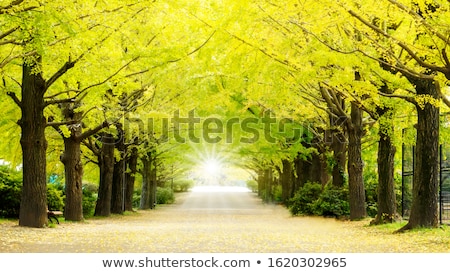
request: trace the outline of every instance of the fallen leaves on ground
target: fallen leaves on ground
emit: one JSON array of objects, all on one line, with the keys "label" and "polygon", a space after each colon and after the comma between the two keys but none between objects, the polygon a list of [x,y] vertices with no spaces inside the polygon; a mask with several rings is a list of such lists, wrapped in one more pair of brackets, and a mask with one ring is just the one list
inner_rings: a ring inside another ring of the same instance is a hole
[{"label": "fallen leaves on ground", "polygon": [[329,218],[313,217],[292,217],[283,207],[274,205],[265,205],[256,213],[233,211],[216,215],[198,211],[178,210],[176,205],[169,205],[150,211],[139,211],[129,215],[90,219],[80,223],[63,222],[53,228],[42,229],[19,227],[16,221],[3,221],[0,225],[0,252],[44,252],[85,253],[94,252],[109,253],[114,252],[141,253],[145,252],[162,253],[283,253],[305,252],[328,253],[424,253],[450,252],[450,228],[437,229],[432,231],[415,231],[398,234],[393,234],[393,228],[376,227],[368,226],[369,221],[341,221]]}]

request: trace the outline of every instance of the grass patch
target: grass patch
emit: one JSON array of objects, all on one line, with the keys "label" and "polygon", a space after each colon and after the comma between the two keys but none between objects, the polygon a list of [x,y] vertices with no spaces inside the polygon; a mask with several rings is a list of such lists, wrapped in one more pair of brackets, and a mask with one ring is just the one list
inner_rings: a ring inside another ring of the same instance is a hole
[{"label": "grass patch", "polygon": [[[407,230],[406,233],[409,234],[417,234],[442,235],[449,238],[450,238],[450,226],[444,225],[443,225],[436,228],[416,228],[411,230]],[[391,223],[387,224],[370,226],[381,231],[394,232],[398,230],[407,224],[407,221],[401,221],[399,222]]]},{"label": "grass patch", "polygon": [[[450,243],[450,226],[446,225],[442,225],[437,228],[426,228],[422,227],[409,230],[403,233],[409,236],[414,236],[423,237],[424,239],[428,238],[431,240],[436,240],[437,237]],[[407,224],[407,220],[398,222],[387,224],[372,226],[369,227],[383,232],[390,233],[394,233],[401,228]]]},{"label": "grass patch", "polygon": [[17,221],[17,219],[12,220],[14,219],[2,218],[0,218],[0,224],[5,223],[14,222],[12,221]]},{"label": "grass patch", "polygon": [[398,222],[390,223],[378,225],[367,225],[370,227],[374,227],[372,228],[378,229],[380,230],[390,232],[388,231],[394,232],[399,229],[403,227],[403,226],[407,224],[407,221],[400,221]]},{"label": "grass patch", "polygon": [[123,216],[137,215],[137,212],[135,211],[124,211],[123,214]]},{"label": "grass patch", "polygon": [[19,219],[11,218],[0,218],[0,224],[9,224],[14,223],[14,224],[18,223]]}]

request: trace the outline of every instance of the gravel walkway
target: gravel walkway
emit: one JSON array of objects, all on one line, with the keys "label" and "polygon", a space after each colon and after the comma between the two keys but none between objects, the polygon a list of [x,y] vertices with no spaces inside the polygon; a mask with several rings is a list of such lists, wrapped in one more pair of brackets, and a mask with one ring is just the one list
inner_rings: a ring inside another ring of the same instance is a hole
[{"label": "gravel walkway", "polygon": [[318,217],[291,217],[285,208],[275,205],[264,205],[253,193],[239,193],[241,198],[253,203],[253,207],[237,209],[216,209],[186,208],[184,204],[189,200],[193,200],[192,193],[178,196],[177,204],[161,206],[151,211],[139,211],[130,215],[90,219],[80,223],[63,222],[54,228],[46,228],[40,229],[19,227],[16,222],[0,222],[0,252],[55,253],[99,252],[104,253],[118,252],[137,253],[269,253],[318,252],[323,253],[338,252],[342,253],[431,252],[450,252],[450,242],[446,239],[435,238],[435,241],[419,236],[410,236],[411,234],[394,234],[378,229],[367,227],[367,221],[356,222],[340,221]]}]

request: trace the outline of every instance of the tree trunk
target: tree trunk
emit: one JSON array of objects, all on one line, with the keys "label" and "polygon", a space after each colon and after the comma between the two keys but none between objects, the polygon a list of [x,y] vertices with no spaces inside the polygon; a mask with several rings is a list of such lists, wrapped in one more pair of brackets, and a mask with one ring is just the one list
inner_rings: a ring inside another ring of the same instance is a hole
[{"label": "tree trunk", "polygon": [[19,226],[44,227],[47,223],[46,173],[46,156],[47,142],[45,136],[46,121],[44,115],[44,110],[45,106],[44,99],[44,95],[46,90],[45,83],[41,73],[36,71],[40,71],[36,63],[30,65],[24,62],[23,67],[21,94],[22,99],[21,104],[21,108],[22,116],[19,122],[21,129],[21,137],[20,141],[22,149],[23,158],[22,162],[23,166],[23,186],[21,196],[21,200],[19,218]]},{"label": "tree trunk", "polygon": [[149,204],[150,202],[150,208],[153,209],[155,208],[157,201],[157,162],[156,158],[153,158],[152,162],[153,164],[151,165],[152,167],[150,171],[150,185],[149,189],[150,197]]},{"label": "tree trunk", "polygon": [[95,211],[95,216],[110,216],[111,212],[111,207],[112,185],[113,181],[114,161],[114,139],[112,135],[108,134],[102,134],[102,145],[99,152],[98,157],[100,175],[99,188],[98,196]]},{"label": "tree trunk", "polygon": [[375,218],[370,224],[381,224],[394,222],[397,214],[397,210],[394,175],[394,159],[396,151],[395,145],[393,144],[391,136],[393,135],[394,126],[393,121],[392,109],[388,109],[382,108],[378,113],[380,117],[379,122],[380,127],[378,133],[379,137],[378,148],[378,156],[377,160],[378,164],[378,179],[377,214]]},{"label": "tree trunk", "polygon": [[126,182],[125,203],[125,211],[133,211],[133,198],[134,190],[135,176],[137,172],[138,151],[136,147],[135,147],[131,149],[131,152],[126,161],[127,161],[128,170],[126,171],[125,184]]},{"label": "tree trunk", "polygon": [[343,187],[345,183],[345,175],[346,155],[347,145],[337,139],[341,139],[341,136],[336,136],[332,144],[334,163],[332,170],[332,182],[333,186],[338,187]]},{"label": "tree trunk", "polygon": [[327,162],[323,154],[319,154],[313,152],[311,162],[312,160],[311,171],[311,181],[320,183],[321,185],[325,186],[327,183],[329,178]]},{"label": "tree trunk", "polygon": [[124,136],[122,126],[123,125],[119,123],[115,123],[116,127],[118,131],[118,136],[115,143],[115,148],[119,151],[120,155],[119,160],[115,161],[114,165],[113,176],[112,190],[111,203],[111,213],[116,214],[122,214],[124,210],[124,205],[125,197],[124,199],[125,187],[125,173],[126,167],[125,169],[126,146],[124,140]]},{"label": "tree trunk", "polygon": [[67,138],[64,138],[64,152],[61,157],[61,161],[64,165],[65,169],[65,195],[66,193],[64,216],[66,220],[75,221],[79,221],[83,220],[82,196],[83,198],[82,186],[83,166],[81,160],[81,151],[80,146],[81,144],[78,135],[81,130],[81,123],[80,126],[75,126],[71,130],[71,136]]},{"label": "tree trunk", "polygon": [[330,130],[326,131],[330,136],[325,136],[325,140],[330,142],[330,146],[333,152],[333,156],[334,162],[332,170],[332,185],[339,188],[344,186],[345,182],[345,172],[347,157],[347,146],[348,142],[346,134],[346,124],[348,117],[336,109],[336,105],[345,110],[345,100],[337,93],[336,98],[335,105],[329,105],[330,109],[334,113],[329,115],[330,125]]},{"label": "tree trunk", "polygon": [[[418,227],[438,227],[438,193],[439,185],[438,181],[439,173],[439,107],[427,101],[423,104],[417,103],[416,107],[418,116],[418,120],[416,128],[417,134],[416,138],[414,175],[413,182],[413,196],[409,221],[408,224],[399,230],[400,231]],[[434,80],[416,79],[410,80],[416,87],[417,95],[427,95],[438,100],[438,92]]]},{"label": "tree trunk", "polygon": [[297,178],[297,183],[298,187],[296,190],[301,187],[307,182],[314,182],[312,173],[313,169],[312,160],[312,154],[308,157],[304,157],[304,156],[299,154],[295,160],[295,166]]},{"label": "tree trunk", "polygon": [[362,110],[358,108],[358,106],[353,103],[351,105],[351,120],[347,121],[347,130],[349,139],[348,150],[348,165],[349,187],[350,220],[357,220],[366,217],[366,213],[365,192],[363,178],[363,164],[361,154],[361,142],[363,133],[362,122]]},{"label": "tree trunk", "polygon": [[116,214],[122,214],[124,210],[124,176],[125,172],[123,155],[121,155],[121,159],[120,160],[115,162],[114,164],[113,177],[112,189],[111,204],[111,213]]},{"label": "tree trunk", "polygon": [[294,196],[297,191],[304,185],[304,181],[301,177],[301,173],[303,166],[303,161],[300,157],[298,154],[294,160],[294,172],[295,176],[293,177],[293,181],[291,189],[291,196]]},{"label": "tree trunk", "polygon": [[273,199],[273,192],[272,188],[273,184],[273,176],[272,169],[269,167],[264,170],[264,178],[263,178],[265,186],[264,200],[266,203],[270,203]]},{"label": "tree trunk", "polygon": [[142,187],[140,205],[139,209],[150,209],[151,207],[150,202],[151,190],[150,192],[151,177],[152,155],[150,151],[149,153],[141,159],[143,164],[142,175]]},{"label": "tree trunk", "polygon": [[[332,185],[339,188],[344,186],[345,182],[345,171],[346,163],[347,141],[344,131],[340,129],[333,129],[331,135],[332,133],[331,140],[331,148],[333,152],[333,156],[334,162],[332,170]],[[333,125],[335,122],[331,125],[334,127],[338,125]]]},{"label": "tree trunk", "polygon": [[292,163],[291,161],[287,159],[283,159],[282,162],[283,168],[281,172],[280,171],[280,176],[282,191],[281,201],[285,204],[292,196],[291,195],[292,189],[291,191],[292,185],[292,180],[293,176]]}]

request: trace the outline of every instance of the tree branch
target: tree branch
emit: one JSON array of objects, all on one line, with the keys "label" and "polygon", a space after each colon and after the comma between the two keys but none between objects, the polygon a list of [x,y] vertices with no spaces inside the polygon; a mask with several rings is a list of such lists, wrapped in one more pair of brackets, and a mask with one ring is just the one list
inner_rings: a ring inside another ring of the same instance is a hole
[{"label": "tree branch", "polygon": [[448,73],[447,68],[438,66],[427,63],[420,58],[411,48],[401,41],[390,35],[386,32],[368,21],[363,18],[358,14],[352,10],[348,10],[349,13],[358,20],[365,25],[377,33],[393,41],[401,48],[407,52],[409,56],[413,58],[418,64],[424,68],[427,68],[431,70],[440,72],[445,74]]},{"label": "tree branch", "polygon": [[[428,75],[414,71],[403,64],[402,63],[399,59],[399,58],[390,54],[392,58],[394,58],[396,62],[396,64],[392,64],[378,57],[374,57],[363,51],[358,49],[357,51],[362,54],[362,55],[379,63],[389,67],[403,74],[404,75],[409,75],[417,78],[428,79],[433,79],[434,77],[435,76]],[[383,51],[388,52],[388,50],[382,46],[376,41],[367,36],[366,37],[372,41],[372,43],[376,45],[379,49]]]},{"label": "tree branch", "polygon": [[139,56],[134,58],[125,64],[112,74],[102,81],[91,85],[86,87],[79,92],[75,97],[77,97],[84,93],[91,88],[99,86],[105,83],[114,77],[118,74],[124,69],[130,65],[130,64],[140,58],[139,57]]},{"label": "tree branch", "polygon": [[78,56],[74,62],[76,62],[81,59],[88,53],[90,52],[96,47],[103,44],[103,42],[107,40],[109,38],[116,32],[121,30],[123,25],[124,25],[130,21],[133,18],[144,10],[146,8],[142,8],[136,12],[131,16],[121,23],[120,23],[118,27],[114,29],[104,37],[98,41],[90,47],[86,49],[86,51],[82,53]]},{"label": "tree branch", "polygon": [[321,84],[325,85],[327,87],[326,88],[322,86],[319,87],[320,91],[321,92],[323,97],[327,102],[328,106],[329,104],[330,109],[335,109],[336,111],[336,115],[346,116],[347,118],[347,114],[345,111],[342,107],[340,102],[336,95],[336,90],[331,86],[326,83],[322,82]]},{"label": "tree branch", "polygon": [[87,137],[89,138],[82,139],[82,143],[97,156],[100,154],[100,150],[98,146],[93,142],[93,138],[91,137]]},{"label": "tree branch", "polygon": [[62,76],[69,70],[74,67],[76,63],[79,60],[73,61],[71,61],[69,56],[69,60],[53,75],[50,79],[46,81],[46,89],[47,89],[57,80]]},{"label": "tree branch", "polygon": [[17,58],[31,56],[37,53],[36,52],[35,50],[32,51],[30,51],[23,54],[14,55],[10,54],[11,55],[5,58],[4,58],[0,64],[0,69],[7,65],[8,63]]},{"label": "tree branch", "polygon": [[450,101],[445,94],[443,94],[439,83],[440,82],[436,81],[435,80],[436,90],[438,90],[439,95],[444,103],[447,107],[450,107]]},{"label": "tree branch", "polygon": [[53,127],[57,127],[65,125],[71,125],[79,123],[79,121],[75,120],[68,120],[70,121],[54,122],[53,121],[47,122],[46,127],[52,126]]},{"label": "tree branch", "polygon": [[79,136],[79,139],[83,140],[87,139],[91,136],[95,134],[104,128],[109,127],[110,123],[106,121],[103,122],[103,123],[92,129],[86,131]]},{"label": "tree branch", "polygon": [[17,27],[11,28],[10,30],[6,31],[5,32],[0,34],[0,39],[2,39],[13,33],[17,30],[19,29],[18,25]]},{"label": "tree branch", "polygon": [[12,2],[7,6],[0,7],[0,14],[5,14],[9,12],[7,11],[14,8],[13,12],[22,12],[27,11],[38,8],[38,6],[33,6],[25,7],[21,9],[20,8],[16,8],[16,6],[20,5],[25,0],[16,0]]},{"label": "tree branch", "polygon": [[64,135],[60,127],[60,125],[57,125],[59,124],[53,122],[54,119],[53,116],[50,116],[48,119],[47,124],[51,124],[47,126],[49,126],[53,127],[58,134],[62,137],[64,138]]},{"label": "tree branch", "polygon": [[48,99],[49,100],[59,96],[63,94],[69,94],[71,92],[75,92],[77,93],[81,91],[79,90],[64,90],[66,91],[62,91],[55,94],[44,97],[44,99]]},{"label": "tree branch", "polygon": [[15,0],[13,1],[7,6],[0,7],[0,10],[7,9],[11,8],[20,4],[25,1],[23,0]]},{"label": "tree branch", "polygon": [[76,99],[74,98],[68,98],[66,99],[50,100],[46,101],[44,105],[45,105],[45,107],[49,105],[51,105],[63,103],[71,103],[76,102]]},{"label": "tree branch", "polygon": [[442,52],[442,56],[446,65],[446,66],[450,68],[450,62],[445,48],[444,48],[440,51]]},{"label": "tree branch", "polygon": [[192,51],[187,54],[187,56],[189,56],[200,50],[201,48],[205,46],[214,35],[216,33],[215,29],[210,36],[198,47]]},{"label": "tree branch", "polygon": [[265,50],[233,34],[227,31],[226,31],[230,36],[255,49],[259,51],[268,57],[282,64],[292,68],[295,70],[301,70],[300,68],[293,64],[288,61],[287,59],[283,60],[271,54]]},{"label": "tree branch", "polygon": [[0,46],[3,45],[10,44],[19,45],[23,45],[23,43],[19,42],[18,43],[16,39],[9,39],[11,40],[0,41]]},{"label": "tree branch", "polygon": [[298,27],[307,34],[312,36],[313,37],[322,44],[331,50],[342,54],[347,54],[347,55],[356,53],[359,51],[356,49],[348,51],[344,51],[341,49],[336,48],[324,41],[317,35],[307,29],[297,22],[291,20],[289,21],[292,25],[293,24]]},{"label": "tree branch", "polygon": [[443,42],[448,43],[448,39],[446,36],[439,32],[435,30],[432,26],[428,24],[424,18],[415,12],[411,9],[409,9],[404,5],[395,0],[388,0],[390,3],[396,6],[410,15],[416,20],[420,21],[420,23],[424,26],[434,35],[443,41]]},{"label": "tree branch", "polygon": [[417,105],[417,104],[416,100],[412,97],[404,95],[394,94],[390,94],[379,91],[378,94],[385,97],[394,98],[399,98],[409,102],[415,105]]},{"label": "tree branch", "polygon": [[22,109],[22,103],[19,99],[14,92],[7,92],[7,95],[11,97],[14,102]]},{"label": "tree branch", "polygon": [[323,111],[330,115],[337,116],[328,109],[330,108],[323,107],[318,104],[317,101],[315,101],[312,99],[306,96],[302,95],[301,94],[301,98],[302,98],[308,101],[316,108],[318,108],[318,109]]},{"label": "tree branch", "polygon": [[[165,61],[165,62],[155,65],[150,68],[149,68],[136,72],[125,75],[126,78],[146,73],[153,69],[160,67],[169,63],[174,63],[182,60],[183,58],[179,57],[181,58],[177,58]],[[195,53],[205,46],[210,40],[214,35],[216,33],[215,29],[210,36],[199,46],[192,51],[187,53],[186,56],[189,56]],[[156,37],[156,35],[152,37],[147,45],[148,46]]]}]

